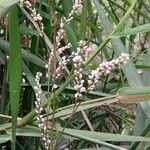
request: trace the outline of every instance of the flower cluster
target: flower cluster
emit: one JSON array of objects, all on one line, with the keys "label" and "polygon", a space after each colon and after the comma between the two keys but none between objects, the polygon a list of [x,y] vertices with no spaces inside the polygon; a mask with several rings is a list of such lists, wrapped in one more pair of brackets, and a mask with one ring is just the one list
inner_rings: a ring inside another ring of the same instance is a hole
[{"label": "flower cluster", "polygon": [[92,48],[88,46],[86,42],[81,40],[80,42],[79,40],[79,46],[81,53],[83,53],[86,59],[87,58],[88,58],[91,53],[93,52]]},{"label": "flower cluster", "polygon": [[54,51],[53,48],[49,54],[48,60],[48,64],[45,65],[45,68],[48,69],[48,74],[50,71],[50,66],[53,60],[54,56]]},{"label": "flower cluster", "polygon": [[71,43],[67,43],[69,44],[65,46],[58,49],[57,52],[58,54],[62,54],[62,52],[66,50],[67,49],[68,49],[72,47]]},{"label": "flower cluster", "polygon": [[72,9],[70,13],[69,14],[69,15],[67,19],[68,22],[70,22],[75,14],[77,13],[79,8],[81,8],[83,4],[83,0],[74,0],[74,4]]},{"label": "flower cluster", "polygon": [[40,82],[40,78],[42,75],[42,73],[38,72],[37,71],[36,78],[36,86],[34,86],[34,88],[36,95],[36,99],[35,103],[36,109],[35,111],[37,115],[37,120],[39,124],[38,123],[39,128],[41,128],[42,141],[44,142],[44,145],[46,149],[49,149],[49,145],[51,142],[47,133],[47,127],[45,121],[45,119],[43,117],[41,112],[43,111],[43,108],[41,104],[41,96],[42,92]]},{"label": "flower cluster", "polygon": [[82,78],[82,70],[81,66],[82,62],[82,57],[81,56],[77,54],[73,59],[74,67],[75,81],[74,89],[77,90],[76,95],[75,93],[75,98],[78,99],[83,95],[81,93],[85,91],[85,87],[83,86],[84,80]]},{"label": "flower cluster", "polygon": [[[69,12],[68,18],[64,18],[69,24],[70,22],[73,18],[73,16],[77,13],[79,8],[83,5],[83,0],[74,0],[74,3],[73,8],[70,13]],[[56,40],[56,45],[57,43],[56,47],[58,48],[60,46],[60,42],[63,38],[65,34],[64,25],[61,19],[60,28],[57,33]]]},{"label": "flower cluster", "polygon": [[44,36],[43,35],[44,30],[43,32],[44,28],[42,21],[42,18],[40,14],[38,13],[37,12],[35,8],[33,10],[31,2],[28,0],[20,0],[19,3],[20,7],[24,7],[23,6],[27,8],[30,12],[32,17],[33,17],[33,19],[37,24],[40,29],[41,33],[40,32],[40,36]]},{"label": "flower cluster", "polygon": [[[60,28],[57,33],[56,36],[56,44],[55,42],[56,46],[55,44],[56,49],[56,53],[60,54],[65,50],[70,48],[71,46],[70,42],[68,45],[67,45],[63,47],[59,48],[59,47],[61,43],[60,43],[63,38],[65,35],[64,25],[61,19]],[[78,10],[83,3],[83,0],[75,0],[74,3],[73,8],[68,17],[68,18],[65,20],[69,23],[71,20],[73,16],[74,14],[75,16],[75,12],[76,14]],[[64,69],[64,68],[66,64],[69,60],[69,58],[66,60],[64,60],[60,63],[59,64],[58,69],[57,67],[56,73],[58,73],[57,76],[58,74],[57,79],[60,75],[59,72]],[[51,51],[49,57],[48,64],[46,64],[45,68],[46,66],[46,68],[50,68],[50,66],[54,56],[54,49],[51,49]]]},{"label": "flower cluster", "polygon": [[[78,99],[82,96],[82,92],[86,91],[85,90],[85,88],[83,84],[84,84],[84,80],[82,78],[82,70],[81,65],[83,61],[82,57],[81,57],[82,53],[85,57],[83,57],[84,58],[89,56],[90,53],[91,55],[92,49],[93,48],[88,47],[86,42],[81,40],[78,44],[79,45],[76,52],[72,52],[72,53],[67,59],[66,56],[63,56],[62,58],[62,62],[59,62],[59,65],[56,70],[56,79],[58,79],[59,78],[68,62],[71,60],[73,61],[75,77],[75,82],[74,87],[77,91],[75,95],[75,98]],[[72,47],[71,46],[69,43],[68,45],[62,48],[58,49],[60,55],[65,49]]]},{"label": "flower cluster", "polygon": [[56,49],[58,49],[61,43],[60,42],[63,38],[65,34],[64,25],[62,21],[61,20],[60,28],[57,33],[56,40]]},{"label": "flower cluster", "polygon": [[66,59],[66,56],[63,56],[62,59],[61,63],[60,61],[58,67],[56,69],[56,79],[58,79],[62,73],[64,69],[67,64],[67,62],[71,59]]},{"label": "flower cluster", "polygon": [[72,52],[72,53],[69,57],[69,58],[73,58],[81,54],[85,54],[85,49],[83,48],[87,45],[86,44],[85,42],[81,40],[78,44],[79,45],[76,51],[77,52]]},{"label": "flower cluster", "polygon": [[118,66],[120,66],[124,64],[126,64],[129,59],[129,55],[125,53],[122,53],[121,56],[108,62],[104,62],[101,64],[99,66],[95,71],[94,69],[88,77],[88,90],[93,90],[95,87],[96,83],[97,83],[99,78],[103,75],[106,75],[110,73],[112,69],[113,69]]}]

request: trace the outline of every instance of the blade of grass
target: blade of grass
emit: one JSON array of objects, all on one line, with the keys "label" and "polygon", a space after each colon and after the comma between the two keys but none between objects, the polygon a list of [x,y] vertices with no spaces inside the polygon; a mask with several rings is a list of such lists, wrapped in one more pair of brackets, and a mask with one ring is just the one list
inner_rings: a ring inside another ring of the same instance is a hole
[{"label": "blade of grass", "polygon": [[148,141],[149,143],[150,139],[149,137],[131,136],[127,135],[113,134],[109,133],[97,132],[81,130],[72,129],[66,128],[65,131],[67,132],[79,134],[86,136],[84,137],[89,137],[95,139],[105,141],[130,141],[128,142],[135,141]]},{"label": "blade of grass", "polygon": [[[46,64],[46,61],[45,61],[40,58],[29,52],[24,49],[21,49],[21,54],[24,59],[35,64],[44,68]],[[5,41],[0,39],[0,48],[4,51],[9,53],[10,52],[9,49],[9,43]]]},{"label": "blade of grass", "polygon": [[87,0],[84,4],[82,12],[82,15],[80,27],[79,38],[80,40],[84,40],[86,32],[87,20],[87,16],[88,6],[88,2]]},{"label": "blade of grass", "polygon": [[[118,102],[118,100],[114,98],[117,96],[111,96],[107,97],[101,98],[89,100],[84,102],[81,102],[79,106],[79,103],[66,106],[55,110],[55,118],[56,118],[70,114],[73,112],[75,106],[77,105],[78,107],[76,111],[77,112],[92,108],[106,104],[108,105],[114,103]],[[53,114],[50,114],[49,117],[50,120],[52,117],[51,115]]]},{"label": "blade of grass", "polygon": [[72,45],[72,49],[75,50],[76,50],[78,46],[78,42],[76,41],[78,41],[76,36],[73,30],[69,24],[63,19],[64,27],[66,31],[67,36],[69,41]]},{"label": "blade of grass", "polygon": [[10,139],[11,141],[11,139],[10,135],[4,134],[6,135],[0,135],[0,144],[2,144],[9,141]]},{"label": "blade of grass", "polygon": [[130,29],[126,29],[123,31],[119,33],[118,32],[115,36],[114,34],[113,38],[125,37],[124,36],[132,35],[144,32],[150,32],[150,23],[149,23],[136,27]]},{"label": "blade of grass", "polygon": [[73,3],[72,0],[67,1],[69,0],[61,0],[63,9],[64,15],[67,17],[70,12],[72,8]]},{"label": "blade of grass", "polygon": [[10,50],[10,98],[11,106],[12,124],[12,144],[11,146],[12,150],[15,150],[16,148],[16,133],[17,117],[19,109],[20,90],[21,80],[22,69],[21,66],[21,53],[20,38],[19,27],[18,10],[17,6],[16,5],[12,7],[9,13],[9,32]]}]

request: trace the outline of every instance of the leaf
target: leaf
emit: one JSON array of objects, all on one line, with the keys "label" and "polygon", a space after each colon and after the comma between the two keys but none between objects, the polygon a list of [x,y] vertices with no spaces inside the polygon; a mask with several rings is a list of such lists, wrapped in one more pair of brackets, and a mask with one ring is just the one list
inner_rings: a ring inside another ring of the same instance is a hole
[{"label": "leaf", "polygon": [[[45,61],[31,53],[23,49],[22,48],[21,53],[22,57],[27,60],[39,66],[44,67],[45,67],[46,61]],[[9,52],[9,43],[5,41],[0,39],[0,48],[5,51],[8,52]]]},{"label": "leaf", "polygon": [[[32,137],[41,137],[41,130],[39,128],[30,126],[25,126],[21,128],[17,128],[16,133],[17,136],[21,136]],[[12,131],[13,130],[9,129],[6,131],[8,135],[11,135]]]},{"label": "leaf", "polygon": [[117,97],[118,100],[123,103],[129,103],[127,102],[132,103],[130,102],[135,103],[140,101],[149,100],[150,98],[150,87],[133,88],[131,88],[133,87],[124,87],[120,89],[119,89],[117,93],[118,96]]},{"label": "leaf", "polygon": [[66,18],[70,12],[72,8],[73,3],[72,0],[67,1],[69,0],[61,0],[62,5],[63,9],[63,13],[65,14]]},{"label": "leaf", "polygon": [[80,40],[84,40],[86,32],[87,22],[87,18],[88,6],[88,2],[87,0],[84,4],[82,12],[82,15],[80,29],[79,36]]},{"label": "leaf", "polygon": [[[92,108],[103,105],[108,104],[114,103],[118,101],[118,100],[114,98],[117,96],[111,96],[107,97],[101,98],[89,100],[84,102],[74,104],[66,106],[56,110],[55,113],[55,118],[56,118],[66,115],[71,114],[75,108],[77,108],[76,111],[77,112]],[[52,118],[52,114],[50,114],[49,117],[50,120]]]},{"label": "leaf", "polygon": [[66,128],[65,131],[65,133],[69,133],[70,134],[75,135],[75,137],[82,135],[82,136],[87,137],[94,139],[95,139],[103,141],[130,141],[128,142],[137,141],[145,141],[149,142],[150,141],[150,137],[133,136],[127,135],[114,134],[101,132],[86,131],[84,130],[70,129]]},{"label": "leaf", "polygon": [[132,35],[144,32],[149,32],[150,30],[150,23],[149,23],[136,27],[130,29],[126,29],[123,31],[119,33],[118,33],[111,38],[117,38],[126,36],[131,35]]},{"label": "leaf", "polygon": [[34,35],[39,36],[38,32],[35,30],[25,26],[26,25],[20,25],[20,33],[24,35],[29,35],[27,36]]},{"label": "leaf", "polygon": [[20,0],[0,0],[0,23],[1,21],[5,16],[8,12],[11,6],[19,1]]},{"label": "leaf", "polygon": [[63,19],[64,27],[66,31],[69,42],[72,44],[73,50],[76,50],[77,46],[78,48],[77,38],[73,30],[69,24]]},{"label": "leaf", "polygon": [[10,52],[10,98],[11,106],[12,124],[12,150],[15,150],[16,142],[16,131],[17,119],[19,108],[20,91],[21,79],[22,74],[21,59],[21,51],[20,38],[19,27],[18,10],[16,5],[12,7],[9,13],[9,34],[10,46],[9,44]]},{"label": "leaf", "polygon": [[0,144],[2,144],[9,141],[10,139],[11,141],[11,136],[6,134],[2,135],[0,135]]}]

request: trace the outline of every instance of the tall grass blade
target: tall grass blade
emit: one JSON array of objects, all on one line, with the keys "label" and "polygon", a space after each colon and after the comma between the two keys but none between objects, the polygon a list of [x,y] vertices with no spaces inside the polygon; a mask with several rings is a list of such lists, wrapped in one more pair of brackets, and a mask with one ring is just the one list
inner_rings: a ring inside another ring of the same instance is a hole
[{"label": "tall grass blade", "polygon": [[11,106],[12,124],[12,150],[15,150],[16,148],[16,131],[17,119],[19,107],[20,91],[21,77],[22,73],[21,62],[21,51],[20,40],[19,27],[18,10],[17,6],[15,5],[16,6],[12,7],[9,13],[9,30],[10,52],[10,98]]},{"label": "tall grass blade", "polygon": [[88,5],[88,1],[86,1],[83,7],[82,15],[80,27],[79,38],[80,40],[84,40],[86,32],[87,22],[88,17],[87,19]]},{"label": "tall grass blade", "polygon": [[129,29],[125,29],[125,30],[121,32],[116,34],[114,37],[115,38],[122,37],[130,35],[132,35],[144,32],[149,32],[150,30],[150,23],[149,23],[136,27]]}]

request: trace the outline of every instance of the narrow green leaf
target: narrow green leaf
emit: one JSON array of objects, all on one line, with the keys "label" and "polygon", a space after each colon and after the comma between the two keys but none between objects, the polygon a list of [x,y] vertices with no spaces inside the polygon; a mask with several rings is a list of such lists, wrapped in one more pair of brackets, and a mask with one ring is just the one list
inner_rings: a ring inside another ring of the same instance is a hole
[{"label": "narrow green leaf", "polygon": [[[90,100],[83,102],[70,105],[60,108],[55,111],[55,118],[56,118],[67,115],[72,113],[75,107],[75,106],[79,106],[78,107],[76,111],[77,112],[85,110],[99,106],[106,104],[108,105],[113,103],[118,102],[118,100],[114,98],[117,96],[110,96],[108,97],[107,97],[95,99]],[[50,114],[49,117],[50,120],[52,118],[52,114]]]},{"label": "narrow green leaf", "polygon": [[61,0],[63,9],[64,15],[67,17],[70,12],[72,8],[73,3],[72,0],[67,1],[69,0]]},{"label": "narrow green leaf", "polygon": [[86,32],[87,20],[88,4],[88,2],[87,0],[84,4],[82,12],[82,15],[80,29],[79,35],[80,41],[81,39],[84,40]]},{"label": "narrow green leaf", "polygon": [[132,136],[126,135],[114,134],[108,133],[98,132],[86,131],[82,130],[70,129],[66,128],[65,130],[65,134],[67,132],[69,132],[73,134],[80,135],[84,135],[82,136],[88,137],[90,138],[99,140],[104,141],[130,141],[128,142],[135,141],[148,141],[149,143],[150,139],[149,137]]},{"label": "narrow green leaf", "polygon": [[10,49],[10,98],[11,106],[12,124],[12,150],[15,150],[16,142],[16,132],[17,118],[19,107],[20,91],[21,77],[22,73],[21,62],[21,51],[20,40],[19,27],[18,10],[16,5],[12,7],[9,13],[9,31]]},{"label": "narrow green leaf", "polygon": [[10,139],[11,141],[11,136],[6,134],[2,135],[0,135],[0,144],[2,144],[9,141]]},{"label": "narrow green leaf", "polygon": [[144,87],[138,88],[126,87],[122,87],[124,88],[119,89],[117,93],[119,94],[117,95],[124,95],[122,96],[129,95],[141,95],[150,94],[150,87]]},{"label": "narrow green leaf", "polygon": [[127,29],[121,32],[116,34],[116,35],[113,36],[113,38],[124,37],[125,36],[132,35],[144,32],[149,32],[150,30],[150,23],[149,23],[147,24],[146,24],[136,27],[129,29]]},{"label": "narrow green leaf", "polygon": [[65,31],[66,29],[67,36],[69,41],[72,45],[73,50],[76,50],[77,46],[78,48],[77,38],[73,30],[69,24],[64,20],[63,20]]},{"label": "narrow green leaf", "polygon": [[[45,67],[46,61],[45,61],[40,58],[29,52],[24,49],[22,49],[21,52],[22,57],[26,60],[35,64],[42,67]],[[5,41],[0,39],[0,48],[4,51],[9,53],[9,43]]]}]

